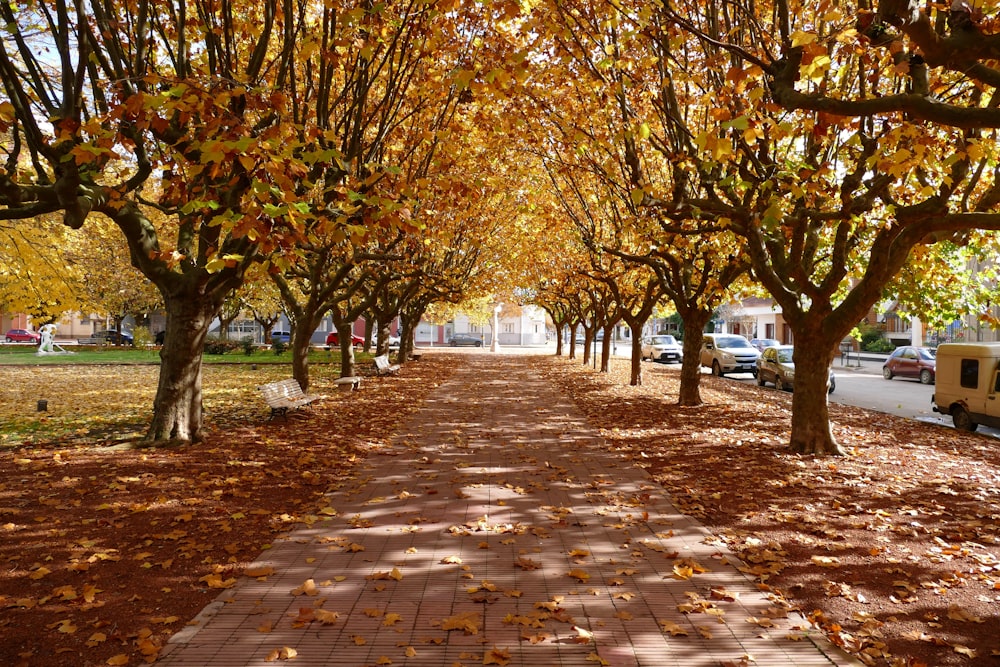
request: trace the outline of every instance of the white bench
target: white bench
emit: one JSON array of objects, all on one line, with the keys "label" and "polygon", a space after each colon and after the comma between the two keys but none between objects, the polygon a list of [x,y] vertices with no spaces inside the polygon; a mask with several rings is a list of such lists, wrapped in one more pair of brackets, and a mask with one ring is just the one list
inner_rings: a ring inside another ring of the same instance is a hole
[{"label": "white bench", "polygon": [[397,373],[401,367],[397,364],[390,364],[388,355],[378,355],[374,359],[377,375],[391,375]]},{"label": "white bench", "polygon": [[334,384],[337,386],[339,390],[347,392],[359,389],[362,377],[358,376],[350,376],[346,377],[342,377],[334,380]]},{"label": "white bench", "polygon": [[270,419],[279,414],[287,419],[287,412],[305,406],[325,397],[321,395],[304,394],[297,380],[291,378],[285,380],[277,381],[256,387],[261,392],[266,403],[271,409]]}]

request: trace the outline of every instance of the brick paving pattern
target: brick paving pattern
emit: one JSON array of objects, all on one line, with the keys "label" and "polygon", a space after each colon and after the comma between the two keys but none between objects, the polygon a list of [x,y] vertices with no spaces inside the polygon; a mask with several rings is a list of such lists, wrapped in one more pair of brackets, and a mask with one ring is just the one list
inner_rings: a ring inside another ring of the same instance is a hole
[{"label": "brick paving pattern", "polygon": [[338,515],[296,531],[262,555],[254,567],[273,568],[273,575],[242,578],[165,646],[158,665],[291,665],[450,667],[465,665],[668,667],[760,665],[767,666],[859,665],[830,644],[800,617],[770,600],[733,566],[740,563],[697,522],[680,514],[645,472],[603,450],[600,436],[559,391],[533,375],[521,357],[477,354],[446,381],[400,430],[389,449],[372,456],[357,476],[329,498]]}]

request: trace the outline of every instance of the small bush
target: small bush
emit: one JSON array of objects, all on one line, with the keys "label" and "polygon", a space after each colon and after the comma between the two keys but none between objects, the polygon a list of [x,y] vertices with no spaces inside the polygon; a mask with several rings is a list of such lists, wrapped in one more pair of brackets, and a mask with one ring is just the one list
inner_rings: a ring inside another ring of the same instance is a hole
[{"label": "small bush", "polygon": [[240,343],[242,347],[243,351],[245,355],[250,356],[254,354],[255,350],[255,345],[253,337],[248,335],[241,338]]},{"label": "small bush", "polygon": [[217,355],[223,355],[239,348],[240,344],[237,342],[226,339],[215,338],[211,338],[206,341],[204,350],[206,354]]},{"label": "small bush", "polygon": [[133,343],[135,347],[140,348],[151,346],[154,341],[153,336],[148,327],[138,326],[133,328]]},{"label": "small bush", "polygon": [[879,339],[873,340],[866,345],[862,345],[862,349],[865,351],[880,354],[886,354],[890,353],[895,349],[895,345],[889,340],[880,337]]},{"label": "small bush", "polygon": [[272,340],[272,349],[275,355],[280,355],[284,352],[287,347],[286,343],[282,340]]}]

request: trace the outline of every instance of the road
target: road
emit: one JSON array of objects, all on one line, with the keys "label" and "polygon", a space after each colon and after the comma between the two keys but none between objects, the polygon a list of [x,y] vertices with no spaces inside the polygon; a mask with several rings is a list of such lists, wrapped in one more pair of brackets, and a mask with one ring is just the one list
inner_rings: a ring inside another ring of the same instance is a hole
[{"label": "road", "polygon": [[[861,367],[846,367],[837,365],[833,366],[837,389],[830,396],[830,402],[860,407],[952,428],[953,424],[951,417],[932,412],[931,396],[934,392],[934,385],[923,385],[918,380],[899,377],[886,381],[881,374],[881,362],[865,361]],[[1000,431],[979,425],[978,432],[1000,438]],[[732,379],[750,383],[755,381],[749,373],[732,375]]]}]

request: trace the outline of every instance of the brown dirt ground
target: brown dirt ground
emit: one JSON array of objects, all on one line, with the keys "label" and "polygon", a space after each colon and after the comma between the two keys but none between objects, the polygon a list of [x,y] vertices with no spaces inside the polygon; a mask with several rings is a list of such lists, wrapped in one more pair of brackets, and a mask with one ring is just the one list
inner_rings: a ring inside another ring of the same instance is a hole
[{"label": "brown dirt ground", "polygon": [[[0,637],[0,664],[39,667],[153,663],[161,646],[279,536],[324,514],[326,494],[347,482],[368,451],[380,447],[399,422],[462,361],[459,355],[435,354],[409,364],[397,378],[366,378],[361,393],[337,393],[332,367],[313,367],[314,391],[330,398],[285,420],[269,421],[254,386],[283,376],[287,368],[206,368],[205,395],[209,440],[195,447],[131,449],[148,415],[157,369],[150,367],[3,369],[6,387],[17,387],[0,395]],[[617,361],[606,376],[565,359],[525,359],[573,397],[614,449],[647,469],[672,493],[680,509],[697,517],[746,560],[748,572],[801,608],[835,640],[873,665],[999,665],[1000,639],[996,633],[1000,596],[1000,442],[858,409],[832,406],[834,430],[850,455],[820,460],[788,454],[785,446],[791,395],[704,376],[701,408],[677,408],[677,367],[647,367],[643,387],[627,387],[627,364]],[[60,432],[21,444],[1,434],[33,420]],[[50,412],[33,414],[35,398],[49,396]]]}]

